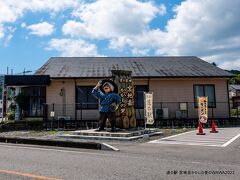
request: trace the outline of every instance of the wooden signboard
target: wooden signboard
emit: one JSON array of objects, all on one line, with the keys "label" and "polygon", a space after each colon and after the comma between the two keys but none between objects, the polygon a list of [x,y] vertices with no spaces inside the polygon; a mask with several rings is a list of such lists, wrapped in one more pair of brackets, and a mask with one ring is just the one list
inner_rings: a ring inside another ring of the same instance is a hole
[{"label": "wooden signboard", "polygon": [[153,110],[153,93],[148,93],[144,92],[144,108],[145,120],[146,118],[145,124],[152,124],[154,123]]},{"label": "wooden signboard", "polygon": [[198,109],[199,121],[202,123],[207,123],[208,115],[208,97],[198,97]]},{"label": "wooden signboard", "polygon": [[136,126],[136,122],[134,104],[134,83],[131,76],[132,71],[120,70],[112,70],[112,80],[117,84],[118,88],[118,93],[121,97],[121,102],[118,109],[116,111],[116,126],[120,128],[135,128]]}]

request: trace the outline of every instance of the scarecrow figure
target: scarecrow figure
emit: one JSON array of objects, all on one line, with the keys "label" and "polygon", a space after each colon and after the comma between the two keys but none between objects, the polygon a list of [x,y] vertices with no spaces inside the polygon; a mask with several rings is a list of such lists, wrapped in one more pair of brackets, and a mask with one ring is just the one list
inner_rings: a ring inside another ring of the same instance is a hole
[{"label": "scarecrow figure", "polygon": [[115,111],[121,101],[121,97],[117,94],[118,92],[118,88],[116,84],[113,81],[106,79],[98,82],[96,86],[94,87],[92,91],[92,95],[96,97],[98,99],[100,99],[100,106],[99,110],[100,114],[99,123],[99,127],[96,131],[100,131],[104,130],[107,118],[108,118],[111,124],[111,132],[114,132],[115,130],[115,121],[116,123]]}]

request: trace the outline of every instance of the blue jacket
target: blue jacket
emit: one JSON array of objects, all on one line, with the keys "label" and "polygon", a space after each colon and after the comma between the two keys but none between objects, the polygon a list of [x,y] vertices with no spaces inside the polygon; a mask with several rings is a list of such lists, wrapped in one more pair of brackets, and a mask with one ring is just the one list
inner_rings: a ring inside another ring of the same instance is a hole
[{"label": "blue jacket", "polygon": [[96,97],[98,99],[100,99],[100,105],[101,105],[99,109],[100,112],[112,112],[113,110],[111,106],[109,106],[113,103],[119,104],[121,101],[121,97],[117,94],[112,92],[108,94],[105,94],[100,91],[96,90],[98,89],[93,88],[92,93],[92,95]]}]

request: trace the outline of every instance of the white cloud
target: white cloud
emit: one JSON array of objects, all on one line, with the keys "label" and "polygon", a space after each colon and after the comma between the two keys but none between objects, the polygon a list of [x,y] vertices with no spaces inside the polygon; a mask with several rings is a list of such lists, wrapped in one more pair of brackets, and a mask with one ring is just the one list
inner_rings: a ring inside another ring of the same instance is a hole
[{"label": "white cloud", "polygon": [[[80,22],[67,22],[63,27],[63,33],[73,36],[78,36],[82,37],[87,33],[90,38],[95,38],[100,39],[131,35],[141,34],[145,30],[149,29],[149,23],[157,14],[160,10],[151,2],[142,2],[135,0],[117,0],[99,0],[92,3],[87,3],[83,4],[77,9],[72,12],[73,16],[79,18]],[[79,31],[85,33],[79,33]]]},{"label": "white cloud", "polygon": [[18,15],[20,15],[19,12],[20,11],[15,11],[15,9],[8,5],[9,4],[5,2],[7,1],[0,0],[0,24],[7,22],[12,22],[16,21]]},{"label": "white cloud", "polygon": [[25,28],[32,31],[29,33],[35,35],[40,36],[47,36],[52,34],[54,30],[54,26],[53,25],[46,22],[40,22],[42,23],[34,24],[30,25]]},{"label": "white cloud", "polygon": [[[22,17],[25,13],[30,12],[45,12],[56,13],[62,10],[64,10],[68,8],[72,8],[77,7],[77,6],[79,2],[76,0],[63,0],[59,1],[55,0],[0,0],[0,26],[3,30],[6,23],[13,23],[18,19]],[[4,35],[4,31],[3,32],[0,28],[0,34],[3,38]]]},{"label": "white cloud", "polygon": [[6,27],[6,29],[7,33],[5,38],[4,39],[4,46],[8,46],[11,40],[16,29],[16,28],[10,26]]},{"label": "white cloud", "polygon": [[1,40],[4,36],[4,29],[2,25],[0,23],[0,38]]},{"label": "white cloud", "polygon": [[135,56],[146,56],[149,54],[149,50],[151,49],[144,49],[138,50],[140,49],[133,48],[132,50],[132,54]]},{"label": "white cloud", "polygon": [[163,4],[162,3],[159,7],[159,13],[161,16],[167,13],[167,9],[165,5]]},{"label": "white cloud", "polygon": [[21,27],[24,28],[27,26],[26,23],[21,23]]},{"label": "white cloud", "polygon": [[79,40],[69,39],[52,39],[49,43],[47,50],[55,50],[61,52],[61,56],[73,57],[74,56],[99,56],[99,54],[97,52],[97,48],[95,44],[92,44],[80,39]]},{"label": "white cloud", "polygon": [[128,44],[130,44],[130,40],[131,41],[128,37],[124,36],[119,36],[121,37],[118,37],[110,39],[109,47],[110,49],[121,50]]},{"label": "white cloud", "polygon": [[240,68],[239,61],[240,63],[240,12],[238,8],[240,5],[240,1],[236,0],[229,1],[227,4],[225,0],[201,0],[197,1],[193,0],[186,0],[175,8],[176,16],[168,21],[165,31],[159,29],[148,29],[143,31],[139,34],[131,35],[126,34],[118,37],[111,38],[109,47],[113,49],[121,49],[128,47],[132,49],[133,54],[140,52],[151,52],[151,50],[157,55],[192,55],[201,57],[210,62],[215,62],[222,68]]},{"label": "white cloud", "polygon": [[0,39],[3,43],[3,44],[5,47],[9,45],[10,42],[16,29],[17,28],[11,27],[13,26],[9,26],[3,27],[0,23]]},{"label": "white cloud", "polygon": [[67,21],[63,26],[62,29],[63,34],[72,36],[73,37],[80,36],[85,37],[89,35],[85,26],[83,23],[74,21],[72,20]]},{"label": "white cloud", "polygon": [[5,19],[6,18],[14,20],[17,18],[16,15],[22,15],[27,11],[35,12],[40,11],[52,11],[56,12],[71,7],[75,7],[78,5],[78,1],[76,0],[63,0],[59,1],[53,0],[20,0],[22,1],[16,0],[0,0],[1,8],[1,14],[7,14],[12,16],[6,17],[1,17]]},{"label": "white cloud", "polygon": [[[210,59],[217,62],[222,68],[224,63],[228,61],[236,61],[240,60],[239,52],[240,48],[240,12],[238,8],[240,5],[240,1],[236,0],[229,1],[227,4],[225,0],[208,0],[202,1],[187,0],[180,5],[176,9],[176,17],[168,22],[167,28],[167,35],[165,39],[166,43],[162,44],[159,48],[166,47],[165,52],[162,53],[181,55],[195,55],[207,58],[206,60]],[[226,56],[227,54],[232,56]],[[219,57],[224,57],[224,59]]]},{"label": "white cloud", "polygon": [[4,29],[2,25],[0,23],[0,38],[1,40],[4,36]]},{"label": "white cloud", "polygon": [[238,56],[238,59],[235,59],[231,61],[223,61],[223,63],[221,63],[220,67],[224,69],[230,69],[228,70],[235,69],[239,69],[240,71],[240,60]]}]

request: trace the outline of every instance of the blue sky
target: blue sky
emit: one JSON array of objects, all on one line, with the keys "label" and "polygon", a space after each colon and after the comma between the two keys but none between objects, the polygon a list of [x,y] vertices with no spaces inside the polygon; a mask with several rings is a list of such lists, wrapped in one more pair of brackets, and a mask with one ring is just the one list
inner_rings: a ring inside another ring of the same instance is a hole
[{"label": "blue sky", "polygon": [[238,8],[240,4],[238,0],[232,0],[227,3],[223,0],[163,0],[151,1],[143,0],[139,1],[135,0],[101,0],[97,1],[71,0],[63,0],[59,1],[51,0],[24,0],[20,1],[16,0],[0,0],[0,74],[6,73],[7,67],[15,73],[19,73],[25,70],[35,71],[48,60],[51,56],[162,56],[191,55],[198,56],[209,62],[216,62],[219,67],[226,69],[240,69],[240,14]]}]

